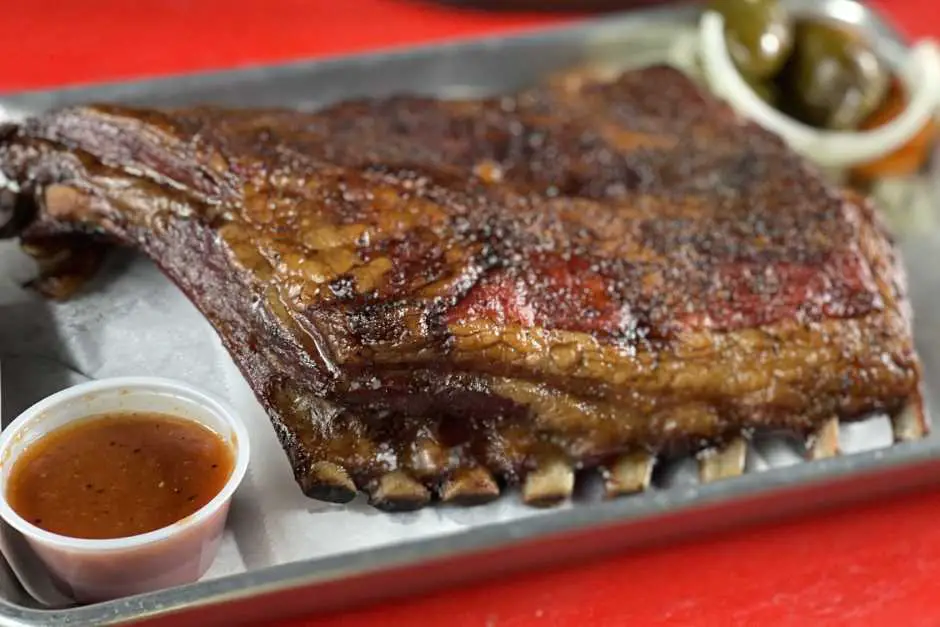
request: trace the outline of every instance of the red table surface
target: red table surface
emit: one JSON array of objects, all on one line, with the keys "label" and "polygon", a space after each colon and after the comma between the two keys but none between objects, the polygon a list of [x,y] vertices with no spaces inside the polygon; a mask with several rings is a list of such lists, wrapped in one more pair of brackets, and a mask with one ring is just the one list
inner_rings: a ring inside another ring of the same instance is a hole
[{"label": "red table surface", "polygon": [[[494,581],[323,618],[280,623],[284,627],[311,625],[354,627],[370,625],[432,625],[512,627],[560,625],[940,625],[940,490],[792,521],[687,542],[667,548],[617,555],[578,566]],[[232,0],[126,2],[122,0],[32,0],[8,1],[0,15],[0,90],[4,91],[264,63],[522,29],[562,19],[535,15],[490,15],[389,0],[270,0],[266,3]],[[907,35],[918,37],[940,34],[940,3],[933,0],[883,0],[876,3]]]}]

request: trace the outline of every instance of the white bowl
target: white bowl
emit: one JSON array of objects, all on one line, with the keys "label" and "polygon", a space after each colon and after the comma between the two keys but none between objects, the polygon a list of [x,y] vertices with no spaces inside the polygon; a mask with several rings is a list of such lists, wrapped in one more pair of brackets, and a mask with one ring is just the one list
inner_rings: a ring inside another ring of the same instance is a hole
[{"label": "white bowl", "polygon": [[[26,410],[0,434],[0,517],[23,536],[67,594],[82,602],[94,602],[142,593],[195,581],[204,574],[215,558],[222,536],[231,499],[247,470],[250,450],[248,431],[232,410],[220,401],[186,384],[158,378],[142,377],[99,380],[81,384],[56,393]],[[7,483],[17,457],[32,443],[49,432],[73,421],[99,414],[131,411],[160,412],[199,422],[224,437],[234,454],[234,468],[226,484],[210,502],[193,514],[164,528],[131,537],[104,540],[71,538],[41,529],[19,516],[7,503]]]},{"label": "white bowl", "polygon": [[762,100],[747,84],[734,65],[726,44],[723,17],[715,11],[705,11],[700,22],[699,45],[704,73],[712,91],[740,113],[764,128],[780,136],[797,152],[824,167],[845,168],[882,158],[905,145],[935,116],[940,103],[940,48],[932,39],[918,42],[903,59],[887,59],[910,99],[904,111],[894,119],[878,128],[862,131],[825,131],[808,126],[783,114]]}]

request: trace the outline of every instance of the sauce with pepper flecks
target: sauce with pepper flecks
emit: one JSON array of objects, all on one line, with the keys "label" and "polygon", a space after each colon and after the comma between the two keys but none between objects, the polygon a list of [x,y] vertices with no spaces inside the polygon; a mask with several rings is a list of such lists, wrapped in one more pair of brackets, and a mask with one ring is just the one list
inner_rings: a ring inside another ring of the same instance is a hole
[{"label": "sauce with pepper flecks", "polygon": [[123,412],[90,417],[55,430],[32,443],[15,462],[8,481],[7,498],[10,505],[22,518],[45,530],[73,538],[106,539],[134,536],[168,526],[198,511],[221,491],[233,470],[234,455],[229,444],[217,433],[199,423],[165,414],[145,412]]}]

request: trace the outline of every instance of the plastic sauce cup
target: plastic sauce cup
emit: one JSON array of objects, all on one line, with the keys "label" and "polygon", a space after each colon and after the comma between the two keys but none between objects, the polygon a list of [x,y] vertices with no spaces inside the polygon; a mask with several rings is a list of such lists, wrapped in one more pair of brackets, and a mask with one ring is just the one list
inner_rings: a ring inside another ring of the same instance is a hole
[{"label": "plastic sauce cup", "polygon": [[[74,386],[46,398],[24,412],[0,434],[0,517],[21,534],[39,557],[65,593],[82,602],[97,602],[152,591],[196,581],[205,573],[215,558],[221,541],[231,499],[247,470],[250,451],[248,431],[232,410],[220,401],[186,384],[158,378],[143,377],[98,380]],[[189,516],[168,526],[144,534],[114,539],[81,539],[55,534],[35,526],[17,514],[7,502],[7,483],[18,456],[32,443],[46,434],[69,423],[96,415],[116,412],[157,412],[200,423],[214,430],[232,449],[234,460],[232,473],[221,491],[206,505]]]}]

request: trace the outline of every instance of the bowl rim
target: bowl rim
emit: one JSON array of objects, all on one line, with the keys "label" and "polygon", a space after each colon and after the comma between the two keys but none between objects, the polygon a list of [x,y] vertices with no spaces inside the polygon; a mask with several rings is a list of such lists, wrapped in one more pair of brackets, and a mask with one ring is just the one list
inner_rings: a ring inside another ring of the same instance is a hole
[{"label": "bowl rim", "polygon": [[[908,103],[892,121],[873,129],[844,131],[818,129],[789,116],[763,101],[746,82],[733,63],[725,41],[723,15],[708,9],[702,13],[694,38],[696,49],[700,52],[704,77],[711,90],[742,116],[782,138],[795,151],[824,167],[846,168],[882,158],[908,143],[935,114],[940,101],[940,49],[933,40],[925,39],[900,51],[893,49],[885,38],[863,28],[857,30],[867,36],[876,54],[886,65],[908,93]],[[836,15],[829,15],[799,7],[793,15],[817,18],[830,23],[854,25],[852,21]]]},{"label": "bowl rim", "polygon": [[[0,485],[0,517],[29,540],[58,549],[76,552],[107,552],[134,549],[161,542],[200,525],[221,509],[232,497],[246,475],[250,454],[250,441],[247,428],[232,407],[222,400],[189,384],[171,379],[158,377],[115,377],[81,383],[64,389],[41,400],[24,411],[0,433],[0,465],[15,464],[17,457],[9,452],[10,447],[27,427],[42,414],[86,395],[127,390],[147,393],[180,397],[201,406],[230,426],[234,435],[233,450],[235,457],[233,468],[224,486],[211,500],[195,512],[171,524],[146,533],[118,538],[100,539],[77,538],[47,531],[26,520],[15,511],[7,500],[6,485]],[[56,428],[90,417],[91,414],[78,416]],[[184,414],[177,417],[194,421]]]}]

